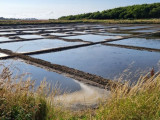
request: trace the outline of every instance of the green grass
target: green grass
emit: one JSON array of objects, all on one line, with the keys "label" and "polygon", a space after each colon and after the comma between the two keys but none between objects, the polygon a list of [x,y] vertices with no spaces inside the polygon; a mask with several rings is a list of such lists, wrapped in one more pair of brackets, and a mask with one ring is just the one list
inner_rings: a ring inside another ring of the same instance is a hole
[{"label": "green grass", "polygon": [[123,86],[120,86],[111,90],[112,93],[110,98],[108,99],[96,109],[87,109],[83,111],[79,111],[75,112],[70,110],[67,110],[61,106],[56,105],[53,101],[55,96],[56,91],[51,91],[49,86],[44,80],[38,88],[34,88],[34,83],[30,79],[23,81],[23,76],[19,78],[17,83],[17,79],[13,79],[10,75],[11,73],[8,68],[4,68],[4,69],[0,75],[1,76],[0,83],[0,120],[159,120],[160,118],[160,76],[158,73],[151,77],[148,77],[149,75],[140,78],[139,82],[134,85],[133,84],[130,88],[129,83],[125,83]]},{"label": "green grass", "polygon": [[126,19],[114,20],[94,20],[90,19],[90,20],[85,19],[83,20],[0,20],[0,25],[34,25],[49,24],[63,24],[78,23],[95,23],[110,24],[160,24],[160,19],[140,19],[130,20]]}]

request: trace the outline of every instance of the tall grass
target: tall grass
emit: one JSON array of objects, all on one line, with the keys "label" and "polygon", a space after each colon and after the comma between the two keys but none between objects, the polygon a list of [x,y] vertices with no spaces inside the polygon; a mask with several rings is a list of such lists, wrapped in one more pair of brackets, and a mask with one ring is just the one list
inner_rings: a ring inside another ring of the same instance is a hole
[{"label": "tall grass", "polygon": [[38,119],[43,119],[45,118],[47,113],[47,109],[45,100],[44,89],[43,85],[41,85],[35,92],[34,86],[34,82],[33,82],[29,79],[25,81],[24,82],[21,76],[18,80],[17,82],[17,76],[16,79],[11,77],[11,73],[12,74],[9,70],[9,68],[5,67],[0,75],[0,120],[21,120]]},{"label": "tall grass", "polygon": [[147,77],[148,75],[140,78],[138,82],[130,87],[129,84],[130,83],[125,83],[124,87],[113,89],[112,93],[112,97],[109,99],[105,105],[106,106],[101,106],[97,111],[97,118],[100,119],[122,120],[126,119],[131,120],[129,119],[137,120],[144,119],[142,120],[147,120],[160,119],[160,76],[159,74],[155,74],[155,75],[149,78]]},{"label": "tall grass", "polygon": [[11,77],[11,73],[7,67],[5,67],[0,75],[0,120],[142,120],[156,120],[160,119],[160,77],[159,73],[152,76],[148,75],[144,76],[141,76],[137,83],[131,85],[128,81],[122,86],[120,86],[111,90],[112,93],[110,98],[106,100],[96,109],[88,109],[81,111],[73,112],[75,111],[67,110],[64,108],[57,105],[53,102],[54,100],[55,91],[51,91],[50,87],[44,80],[38,88],[34,88],[34,82],[29,79],[23,81],[23,77],[16,77],[18,80]]},{"label": "tall grass", "polygon": [[12,73],[8,67],[3,67],[3,70],[1,71],[0,78],[0,120],[53,120],[59,120],[64,118],[67,119],[71,117],[69,112],[66,110],[64,110],[61,106],[57,106],[54,102],[53,103],[55,95],[59,93],[59,89],[57,89],[51,90],[51,86],[44,79],[39,86],[35,88],[35,81],[30,80],[30,77],[26,80],[24,80],[24,75],[17,76],[13,76]]}]

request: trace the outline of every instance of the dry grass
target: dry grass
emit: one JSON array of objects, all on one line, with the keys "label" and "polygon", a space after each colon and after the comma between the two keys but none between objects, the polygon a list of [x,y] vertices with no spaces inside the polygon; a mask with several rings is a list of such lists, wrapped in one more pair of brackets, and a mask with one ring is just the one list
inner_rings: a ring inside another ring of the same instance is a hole
[{"label": "dry grass", "polygon": [[1,71],[0,78],[0,120],[53,120],[51,119],[57,120],[70,117],[70,113],[68,111],[64,111],[63,108],[53,103],[55,95],[59,94],[59,89],[57,89],[51,90],[51,86],[44,79],[39,86],[35,88],[35,81],[30,80],[30,77],[26,80],[24,80],[24,76],[23,74],[19,76],[13,76],[11,71],[10,71],[9,67],[4,67],[3,65],[3,70]]},{"label": "dry grass", "polygon": [[160,24],[160,19],[132,19],[134,20],[125,19],[115,20],[117,19],[113,20],[82,20],[85,22],[94,23],[98,23],[113,24]]},{"label": "dry grass", "polygon": [[34,118],[37,119],[41,116],[43,120],[46,115],[47,111],[45,100],[45,96],[44,91],[46,92],[43,84],[35,91],[34,86],[34,82],[29,79],[25,81],[23,81],[23,76],[21,76],[13,78],[11,76],[12,73],[10,72],[8,67],[5,67],[0,75],[0,119],[5,120],[9,120],[13,119],[22,120],[22,119],[27,120]]},{"label": "dry grass", "polygon": [[119,19],[115,20],[117,19],[113,20],[115,19],[111,20],[110,19],[108,20],[95,20],[89,19],[91,20],[85,19],[83,20],[0,20],[0,25],[14,25],[21,24],[28,25],[32,24],[30,25],[34,24],[32,25],[36,24],[34,25],[38,24],[36,25],[41,24],[60,24],[67,23],[65,24],[70,23],[97,23],[112,24],[160,24],[160,19],[135,19],[131,20],[127,19],[121,19],[117,20]]},{"label": "dry grass", "polygon": [[160,119],[160,77],[159,73],[158,73],[151,77],[147,77],[150,75],[147,75],[143,77],[142,76],[135,85],[134,83],[131,87],[129,83],[125,83],[123,87],[119,87],[115,89],[112,90],[112,95],[110,99],[108,100],[107,100],[106,104],[102,106],[97,110],[96,114],[93,118],[96,116],[96,119],[105,120],[130,120],[155,120]]},{"label": "dry grass", "polygon": [[110,98],[106,100],[102,105],[100,105],[98,109],[94,110],[90,109],[83,111],[76,112],[72,112],[68,110],[66,110],[62,107],[58,106],[53,102],[56,91],[52,91],[49,85],[44,80],[38,88],[34,88],[34,82],[29,79],[24,81],[23,80],[23,76],[17,77],[11,77],[11,73],[8,67],[5,67],[0,75],[0,120],[125,120],[156,120],[160,119],[160,74],[158,73],[150,77],[150,74],[145,76],[141,76],[137,83],[130,86],[130,82],[127,82],[122,86],[112,89],[112,94]]}]

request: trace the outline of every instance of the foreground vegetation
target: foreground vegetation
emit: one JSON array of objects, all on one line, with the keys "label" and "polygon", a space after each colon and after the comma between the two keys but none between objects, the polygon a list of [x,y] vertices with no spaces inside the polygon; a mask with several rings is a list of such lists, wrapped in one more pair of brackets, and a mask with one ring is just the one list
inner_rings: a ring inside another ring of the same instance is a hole
[{"label": "foreground vegetation", "polygon": [[[122,120],[126,119],[131,120],[156,120],[160,119],[160,76],[158,73],[151,77],[147,77],[151,75],[147,75],[140,78],[139,82],[134,85],[130,87],[128,82],[122,86],[112,89],[112,93],[111,98],[107,100],[95,110],[90,109],[82,111],[76,112],[66,110],[62,107],[57,106],[53,101],[54,100],[54,96],[56,92],[50,90],[48,85],[46,82],[42,82],[38,88],[34,88],[34,83],[29,79],[23,82],[23,76],[11,77],[11,73],[7,67],[5,67],[0,75],[0,120]],[[19,79],[19,82],[16,80]]]},{"label": "foreground vegetation", "polygon": [[160,18],[160,3],[155,3],[153,4],[148,4],[136,5],[124,7],[121,7],[113,9],[107,10],[100,12],[88,13],[76,15],[64,16],[58,19],[65,20],[71,20],[88,19],[141,19],[156,18]]}]

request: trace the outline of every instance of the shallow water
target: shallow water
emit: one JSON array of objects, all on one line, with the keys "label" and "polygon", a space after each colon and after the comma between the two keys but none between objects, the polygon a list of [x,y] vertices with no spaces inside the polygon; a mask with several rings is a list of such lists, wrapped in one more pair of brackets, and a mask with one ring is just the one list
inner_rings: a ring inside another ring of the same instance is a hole
[{"label": "shallow water", "polygon": [[23,33],[38,33],[38,31],[23,31]]},{"label": "shallow water", "polygon": [[45,30],[45,32],[55,32],[59,31],[59,29],[51,30],[53,29],[49,30]]},{"label": "shallow water", "polygon": [[128,38],[130,39],[126,39],[118,41],[111,42],[109,43],[124,45],[128,45],[142,47],[155,48],[160,49],[160,39],[153,39],[139,38]]},{"label": "shallow water", "polygon": [[72,39],[81,39],[85,41],[95,42],[104,41],[106,39],[114,39],[117,37],[113,36],[104,36],[100,35],[86,34],[88,35],[83,35],[73,36],[65,37],[63,38]]},{"label": "shallow water", "polygon": [[118,77],[125,70],[134,62],[134,63],[130,69],[130,72],[132,72],[131,76],[128,77],[133,80],[134,79],[138,77],[133,76],[137,71],[137,69],[146,70],[147,70],[152,67],[153,67],[157,68],[157,64],[160,59],[160,54],[158,53],[142,51],[128,49],[122,48],[112,47],[100,45],[93,45],[95,46],[86,47],[75,49],[63,51],[62,52],[43,54],[39,55],[35,55],[32,57],[38,58],[54,63],[67,66],[73,68],[94,74],[107,78],[112,79],[116,76]]},{"label": "shallow water", "polygon": [[[96,27],[97,25],[91,25],[87,24],[83,24],[81,25],[76,25],[75,27],[81,28],[88,27]],[[98,25],[98,26],[99,26],[100,25]]]},{"label": "shallow water", "polygon": [[98,104],[100,99],[103,100],[109,98],[110,94],[110,92],[104,89],[102,89],[95,87],[87,85],[83,83],[81,83],[77,81],[74,81],[79,84],[80,84],[81,88],[81,90],[73,93],[60,95],[61,96],[56,96],[54,100],[55,100],[55,102],[59,103],[65,106],[66,107],[71,107],[73,109],[81,109],[80,106],[82,107],[82,105],[86,106],[93,105],[91,106]]},{"label": "shallow water", "polygon": [[44,38],[42,36],[38,35],[19,35],[20,38],[27,39],[42,38]]},{"label": "shallow water", "polygon": [[61,36],[69,36],[69,34],[63,33],[50,33],[50,35]]},{"label": "shallow water", "polygon": [[152,26],[128,26],[126,27],[120,27],[120,29],[124,30],[137,29],[150,28]]},{"label": "shallow water", "polygon": [[158,30],[150,29],[152,30],[148,29],[150,30],[141,30],[131,31],[134,32],[143,33],[152,32],[156,32]]},{"label": "shallow water", "polygon": [[0,48],[7,49],[11,50],[15,52],[29,52],[39,50],[53,48],[63,47],[68,46],[82,44],[81,42],[66,42],[61,40],[55,39],[43,39],[41,40],[28,41],[20,42],[8,43],[0,44]]},{"label": "shallow water", "polygon": [[5,57],[9,55],[2,53],[1,54],[0,52],[0,57]]},{"label": "shallow water", "polygon": [[15,32],[0,32],[0,35],[4,35],[11,34],[15,34]]},{"label": "shallow water", "polygon": [[132,34],[126,34],[118,33],[114,33],[104,32],[102,33],[97,33],[100,35],[104,35],[117,36],[128,36]]},{"label": "shallow water", "polygon": [[74,34],[88,34],[84,31],[73,31]]},{"label": "shallow water", "polygon": [[57,86],[55,87],[60,88],[61,92],[71,92],[69,93],[81,90],[81,88],[79,84],[80,83],[74,82],[76,81],[72,79],[56,73],[55,72],[51,72],[41,68],[28,64],[27,64],[20,60],[16,60],[10,59],[12,60],[0,60],[0,64],[2,64],[9,67],[10,69],[10,71],[14,72],[12,76],[19,76],[23,74],[26,74],[24,78],[25,81],[29,76],[31,79],[32,80],[36,80],[35,84],[36,86],[40,84],[45,78],[47,82],[51,84],[51,86]]},{"label": "shallow water", "polygon": [[104,29],[108,27],[105,26],[94,26],[96,27],[92,27],[92,29]]},{"label": "shallow water", "polygon": [[10,41],[10,39],[6,37],[0,37],[0,42],[3,41]]}]

